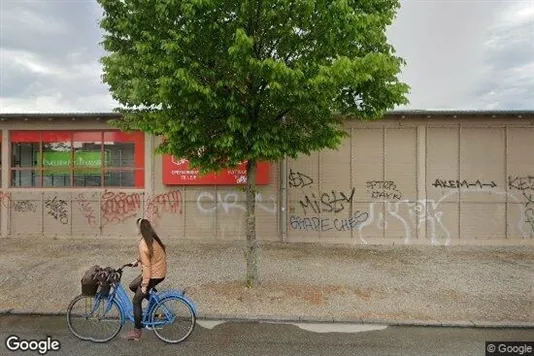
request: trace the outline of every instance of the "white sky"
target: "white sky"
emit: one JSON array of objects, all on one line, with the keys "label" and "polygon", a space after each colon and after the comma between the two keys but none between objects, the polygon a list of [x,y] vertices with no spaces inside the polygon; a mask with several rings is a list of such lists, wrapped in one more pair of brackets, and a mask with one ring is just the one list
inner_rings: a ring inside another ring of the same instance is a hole
[{"label": "white sky", "polygon": [[[411,86],[410,105],[398,109],[500,109],[504,110],[534,109],[534,0],[402,0],[402,7],[394,24],[387,33],[398,54],[408,61],[400,78]],[[98,21],[101,11],[95,0],[0,0],[0,112],[108,112],[116,105],[100,79],[101,71],[98,61],[103,52],[99,44],[101,37]]]}]

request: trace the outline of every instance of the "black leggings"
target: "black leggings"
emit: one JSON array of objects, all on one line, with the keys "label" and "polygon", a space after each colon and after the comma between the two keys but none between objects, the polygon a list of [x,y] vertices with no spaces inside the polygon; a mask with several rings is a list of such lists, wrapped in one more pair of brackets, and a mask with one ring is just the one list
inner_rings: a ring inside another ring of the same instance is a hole
[{"label": "black leggings", "polygon": [[132,302],[133,306],[135,329],[142,329],[142,303],[143,299],[147,298],[149,291],[164,280],[164,278],[150,279],[147,288],[147,293],[143,294],[141,289],[142,273],[131,282],[129,286],[130,290],[135,293]]}]

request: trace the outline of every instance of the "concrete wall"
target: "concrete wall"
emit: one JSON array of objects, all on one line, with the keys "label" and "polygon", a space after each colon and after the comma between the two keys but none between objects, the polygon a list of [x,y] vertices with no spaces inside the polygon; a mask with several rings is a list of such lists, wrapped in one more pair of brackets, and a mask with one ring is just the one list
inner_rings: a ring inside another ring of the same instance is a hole
[{"label": "concrete wall", "polygon": [[288,199],[289,221],[288,241],[396,244],[534,244],[534,128],[531,119],[458,118],[454,119],[434,117],[430,120],[390,120],[365,124],[353,122],[347,125],[352,135],[337,152],[324,151],[288,164]]},{"label": "concrete wall", "polygon": [[[158,140],[148,135],[145,139],[145,189],[127,189],[69,188],[65,189],[41,188],[9,188],[9,180],[10,144],[7,139],[9,130],[34,130],[40,128],[47,130],[73,130],[72,121],[61,120],[50,122],[3,123],[2,158],[2,189],[0,193],[0,228],[3,236],[35,237],[40,236],[68,237],[73,235],[103,238],[128,238],[132,236],[135,226],[135,218],[142,216],[149,218],[161,236],[167,238],[212,239],[239,239],[244,237],[245,194],[239,187],[211,186],[163,186],[162,181],[162,158],[152,154]],[[262,240],[279,240],[279,164],[273,164],[271,171],[271,185],[258,187],[257,200],[257,231]],[[105,123],[87,120],[77,121],[76,129],[83,130],[110,129]]]},{"label": "concrete wall", "polygon": [[[516,118],[434,117],[430,119],[420,117],[390,118],[370,123],[346,122],[350,136],[336,152],[327,150],[272,165],[271,184],[261,187],[257,197],[257,233],[262,240],[298,242],[405,244],[534,244],[534,118]],[[145,171],[145,189],[9,189],[9,158],[8,129],[35,129],[40,125],[48,130],[72,129],[72,122],[57,120],[46,125],[35,123],[3,123],[2,164],[2,189],[0,193],[0,224],[2,236],[92,236],[100,238],[132,237],[135,219],[141,215],[150,218],[163,238],[214,239],[244,239],[245,194],[238,187],[208,186],[163,186],[161,157],[152,154],[157,142],[150,136],[145,141],[146,164]],[[108,129],[104,122],[86,120],[75,125],[77,129]]]}]

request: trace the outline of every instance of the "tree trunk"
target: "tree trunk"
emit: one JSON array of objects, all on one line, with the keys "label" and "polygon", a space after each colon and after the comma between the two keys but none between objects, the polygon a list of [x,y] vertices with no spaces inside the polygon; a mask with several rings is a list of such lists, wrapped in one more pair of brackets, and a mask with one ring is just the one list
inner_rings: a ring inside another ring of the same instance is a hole
[{"label": "tree trunk", "polygon": [[247,167],[246,207],[246,257],[247,269],[246,278],[248,287],[256,287],[258,284],[259,247],[257,242],[256,233],[255,205],[256,199],[256,185],[257,163],[255,160],[249,160]]}]

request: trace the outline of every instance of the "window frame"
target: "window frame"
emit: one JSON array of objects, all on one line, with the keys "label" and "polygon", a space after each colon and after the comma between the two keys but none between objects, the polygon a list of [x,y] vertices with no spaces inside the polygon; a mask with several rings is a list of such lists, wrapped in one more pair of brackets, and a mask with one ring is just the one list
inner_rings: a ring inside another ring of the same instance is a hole
[{"label": "window frame", "polygon": [[[9,189],[16,189],[77,190],[94,189],[92,190],[113,189],[120,190],[145,189],[145,135],[142,131],[124,132],[119,130],[101,129],[87,129],[85,130],[10,130],[8,134],[8,138],[9,160],[8,164],[9,176]],[[75,151],[74,144],[77,142],[87,142],[75,140],[75,134],[82,133],[99,133],[100,150],[101,156],[100,174],[101,184],[96,186],[80,186],[74,185],[74,176],[77,171],[82,172],[85,168],[78,168],[73,164]],[[52,142],[45,138],[47,134],[52,135],[69,135],[70,155],[71,158],[69,167],[62,167],[57,170],[62,170],[69,169],[70,185],[66,186],[44,186],[45,171],[52,171],[56,168],[43,167],[43,147],[45,143]],[[110,141],[117,143],[134,143],[134,165],[130,167],[105,167],[105,143]],[[38,153],[40,157],[40,161],[37,166],[27,167],[13,167],[13,144],[17,143],[36,143],[39,147]],[[105,174],[108,172],[127,172],[130,171],[134,172],[134,186],[122,186],[106,185]],[[14,184],[13,175],[13,171],[28,171],[38,173],[38,184],[30,186],[18,186]]]}]

